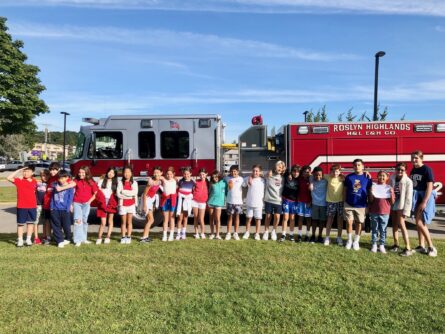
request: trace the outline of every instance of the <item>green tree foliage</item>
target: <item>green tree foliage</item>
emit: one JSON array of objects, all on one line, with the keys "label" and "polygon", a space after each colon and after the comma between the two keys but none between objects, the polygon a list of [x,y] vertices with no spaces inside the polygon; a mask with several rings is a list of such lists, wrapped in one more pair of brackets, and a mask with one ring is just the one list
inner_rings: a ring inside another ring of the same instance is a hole
[{"label": "green tree foliage", "polygon": [[[52,144],[63,145],[63,132],[49,132],[47,138],[47,142],[48,144]],[[73,131],[66,131],[66,144],[71,146],[75,146],[77,142],[77,137],[78,133]],[[32,139],[33,143],[44,143],[45,139],[45,135],[44,131],[38,131],[33,135]]]},{"label": "green tree foliage", "polygon": [[21,50],[24,45],[22,41],[18,40],[13,41],[11,35],[7,33],[6,18],[0,16],[0,135],[19,134],[33,131],[35,127],[33,120],[35,116],[50,111],[44,101],[39,98],[39,94],[45,89],[37,75],[39,71],[38,67],[26,63],[27,57]]}]

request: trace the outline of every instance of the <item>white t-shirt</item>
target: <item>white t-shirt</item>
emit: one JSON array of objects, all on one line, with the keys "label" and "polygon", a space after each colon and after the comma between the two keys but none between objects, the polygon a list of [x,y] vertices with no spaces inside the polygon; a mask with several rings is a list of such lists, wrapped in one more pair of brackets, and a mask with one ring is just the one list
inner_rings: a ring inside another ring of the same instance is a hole
[{"label": "white t-shirt", "polygon": [[107,180],[106,187],[105,189],[103,188],[102,187],[103,180],[101,178],[97,183],[99,188],[102,192],[107,200],[111,198],[112,192],[112,182],[111,180]]},{"label": "white t-shirt", "polygon": [[228,204],[241,205],[243,204],[242,195],[242,188],[244,180],[241,176],[236,177],[228,176],[224,179],[229,186],[232,181],[233,186],[230,190],[230,186],[228,189],[227,196],[227,202]]},{"label": "white t-shirt", "polygon": [[167,196],[171,195],[176,193],[177,185],[177,184],[176,180],[170,180],[164,179],[163,183],[164,193]]},{"label": "white t-shirt", "polygon": [[263,207],[263,202],[265,187],[265,182],[263,178],[261,177],[256,178],[252,178],[252,180],[251,185],[248,185],[249,177],[246,177],[244,180],[243,186],[248,186],[248,188],[246,200],[246,206],[254,208]]}]

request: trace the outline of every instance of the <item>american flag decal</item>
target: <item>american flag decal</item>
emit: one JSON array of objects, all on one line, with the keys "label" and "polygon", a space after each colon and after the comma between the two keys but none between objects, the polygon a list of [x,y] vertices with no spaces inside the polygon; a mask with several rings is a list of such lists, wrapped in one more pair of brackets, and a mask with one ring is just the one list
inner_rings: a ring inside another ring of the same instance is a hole
[{"label": "american flag decal", "polygon": [[174,121],[170,121],[170,128],[172,129],[176,129],[180,130],[180,126],[178,122]]}]

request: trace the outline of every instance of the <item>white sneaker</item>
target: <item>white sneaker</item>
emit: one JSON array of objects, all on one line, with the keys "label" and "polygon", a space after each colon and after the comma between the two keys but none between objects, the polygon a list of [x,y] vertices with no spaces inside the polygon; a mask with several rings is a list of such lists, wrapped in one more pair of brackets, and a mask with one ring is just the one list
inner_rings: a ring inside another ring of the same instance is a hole
[{"label": "white sneaker", "polygon": [[[255,240],[257,241],[261,240],[259,233],[256,233],[254,237]],[[264,236],[263,239],[264,241]]]},{"label": "white sneaker", "polygon": [[201,239],[206,239],[206,237],[205,233],[201,233]]},{"label": "white sneaker", "polygon": [[92,242],[88,240],[86,240],[81,243],[85,244],[91,244]]},{"label": "white sneaker", "polygon": [[33,243],[32,242],[30,239],[26,239],[25,244],[27,246],[32,246]]},{"label": "white sneaker", "polygon": [[217,240],[222,240],[222,239],[220,235],[218,235],[214,238]]},{"label": "white sneaker", "polygon": [[384,245],[380,245],[379,248],[380,253],[385,254],[386,254],[386,250]]},{"label": "white sneaker", "polygon": [[215,237],[214,233],[213,235],[212,233],[209,237],[209,240],[213,240]]},{"label": "white sneaker", "polygon": [[271,239],[272,241],[276,241],[277,239],[277,235],[275,231],[276,230],[272,230],[271,235]]},{"label": "white sneaker", "polygon": [[76,244],[75,242],[75,247],[80,247],[81,246],[81,242],[77,242]]},{"label": "white sneaker", "polygon": [[377,253],[377,248],[378,250],[377,244],[373,244],[371,248],[371,252],[373,253]]},{"label": "white sneaker", "polygon": [[336,240],[337,245],[339,246],[343,246],[343,239],[341,237],[337,237]]},{"label": "white sneaker", "polygon": [[239,241],[240,239],[238,233],[234,233],[233,236],[234,240]]},{"label": "white sneaker", "polygon": [[329,237],[325,237],[324,241],[323,245],[324,243],[324,246],[329,246],[330,244],[330,238]]},{"label": "white sneaker", "polygon": [[126,237],[122,237],[120,241],[120,244],[126,244]]},{"label": "white sneaker", "polygon": [[353,248],[355,251],[359,251],[360,249],[359,242],[355,241],[354,243],[353,241]]},{"label": "white sneaker", "polygon": [[102,243],[102,239],[97,239],[96,241],[96,245],[100,245]]},{"label": "white sneaker", "polygon": [[23,247],[24,246],[24,242],[23,239],[18,239],[17,242],[17,247]]},{"label": "white sneaker", "polygon": [[346,249],[349,250],[352,248],[352,244],[353,244],[352,240],[348,240],[346,244]]},{"label": "white sneaker", "polygon": [[105,238],[104,240],[104,244],[110,244],[110,240],[111,242],[110,238]]},{"label": "white sneaker", "polygon": [[58,242],[58,248],[64,248],[65,247],[65,243],[64,242],[60,242],[59,244]]},{"label": "white sneaker", "polygon": [[127,237],[126,240],[126,244],[131,244],[132,240],[132,238],[131,237]]},{"label": "white sneaker", "polygon": [[186,234],[184,233],[182,234],[181,235],[181,240],[186,240]]},{"label": "white sneaker", "polygon": [[70,243],[70,241],[69,240],[65,240],[63,241],[64,245],[69,245]]},{"label": "white sneaker", "polygon": [[194,236],[195,239],[200,239],[200,237],[199,233],[196,233]]},{"label": "white sneaker", "polygon": [[225,239],[227,241],[231,240],[231,234],[229,233],[227,233]]},{"label": "white sneaker", "polygon": [[174,235],[175,234],[170,234],[168,238],[169,243],[170,242],[175,240]]},{"label": "white sneaker", "polygon": [[427,256],[433,257],[437,257],[437,249],[434,247],[430,247],[432,248],[428,248],[427,254],[429,255]]},{"label": "white sneaker", "polygon": [[243,239],[246,240],[250,238],[250,232],[246,231],[243,236]]},{"label": "white sneaker", "polygon": [[175,239],[176,240],[181,240],[181,234],[178,233]]},{"label": "white sneaker", "polygon": [[169,241],[168,240],[168,238],[166,234],[164,235],[163,236],[162,241],[165,242]]},{"label": "white sneaker", "polygon": [[267,231],[263,233],[263,235],[262,240],[267,241],[269,238],[269,232]]}]

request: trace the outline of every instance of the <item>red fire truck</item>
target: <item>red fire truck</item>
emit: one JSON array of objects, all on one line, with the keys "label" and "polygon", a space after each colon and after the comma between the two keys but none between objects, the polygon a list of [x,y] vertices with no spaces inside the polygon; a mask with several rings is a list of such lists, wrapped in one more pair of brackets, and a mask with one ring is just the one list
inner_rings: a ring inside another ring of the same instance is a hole
[{"label": "red fire truck", "polygon": [[313,168],[320,165],[327,173],[333,164],[340,164],[346,173],[352,171],[352,161],[356,158],[363,159],[368,170],[373,175],[380,170],[394,171],[394,167],[397,162],[408,162],[408,172],[412,167],[410,160],[410,153],[416,150],[423,150],[425,162],[433,169],[435,177],[435,188],[439,195],[437,204],[445,204],[444,196],[440,196],[442,192],[442,186],[445,179],[445,121],[404,121],[392,122],[378,122],[318,123],[294,123],[283,125],[275,136],[268,138],[266,125],[254,125],[241,134],[239,138],[240,161],[241,169],[244,173],[248,173],[253,164],[260,164],[265,169],[271,169],[277,160],[284,160],[288,166],[294,164],[309,165]]}]

